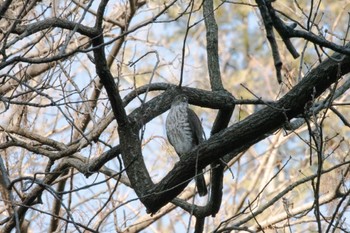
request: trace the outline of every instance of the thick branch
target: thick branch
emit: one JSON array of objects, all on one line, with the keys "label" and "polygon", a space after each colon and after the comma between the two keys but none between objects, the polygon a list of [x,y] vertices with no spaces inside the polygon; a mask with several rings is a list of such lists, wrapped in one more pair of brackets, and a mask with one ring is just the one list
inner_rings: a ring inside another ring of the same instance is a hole
[{"label": "thick branch", "polygon": [[213,1],[209,0],[205,0],[203,4],[203,9],[204,19],[206,27],[207,53],[208,67],[211,86],[213,91],[223,90],[222,80],[221,80],[219,60],[218,51],[218,27],[215,19],[213,5]]},{"label": "thick branch", "polygon": [[12,33],[21,34],[20,37],[23,38],[43,30],[48,29],[55,27],[64,29],[75,30],[75,28],[77,32],[81,34],[89,37],[93,37],[97,35],[97,31],[90,27],[85,26],[81,24],[64,19],[60,18],[50,18],[42,21],[41,21],[26,25],[20,25],[15,28],[12,32]]},{"label": "thick branch", "polygon": [[107,92],[110,103],[115,117],[117,121],[119,126],[125,126],[128,121],[121,97],[115,83],[114,78],[111,73],[107,65],[106,58],[104,50],[104,46],[100,46],[104,44],[104,40],[102,35],[101,35],[93,40],[94,52],[96,72],[98,75]]},{"label": "thick branch", "polygon": [[[340,76],[350,72],[350,57],[342,55],[337,53],[330,58],[321,63],[318,67],[314,69],[297,85],[273,106],[268,106],[225,130],[214,135],[208,140],[200,145],[194,150],[188,154],[182,157],[182,160],[176,164],[173,170],[160,182],[155,187],[149,191],[149,196],[142,200],[150,213],[154,213],[180,193],[180,190],[169,192],[167,190],[180,184],[191,178],[194,174],[192,168],[196,166],[196,153],[200,154],[198,165],[199,168],[203,168],[228,153],[236,153],[240,152],[268,136],[283,126],[286,121],[295,117],[304,111],[305,105],[313,98],[320,96],[330,85],[338,80]],[[340,63],[336,63],[335,60],[340,60]]]}]

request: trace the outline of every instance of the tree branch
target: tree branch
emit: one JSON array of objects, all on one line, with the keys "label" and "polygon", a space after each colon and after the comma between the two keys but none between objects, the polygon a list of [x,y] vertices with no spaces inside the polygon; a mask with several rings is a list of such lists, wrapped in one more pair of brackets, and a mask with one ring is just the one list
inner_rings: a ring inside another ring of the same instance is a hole
[{"label": "tree branch", "polygon": [[[330,58],[326,60],[313,70],[297,85],[278,101],[275,105],[269,106],[249,116],[245,119],[237,123],[225,130],[214,135],[191,152],[183,156],[181,161],[177,163],[174,167],[155,187],[148,191],[148,197],[142,200],[149,213],[154,213],[180,193],[180,189],[169,192],[168,190],[179,185],[194,176],[192,168],[196,166],[196,153],[200,154],[197,167],[202,168],[222,157],[228,153],[238,153],[270,135],[283,126],[286,121],[291,119],[302,113],[306,104],[313,98],[320,96],[330,85],[338,80],[340,76],[350,72],[350,57],[336,53]],[[336,64],[335,60],[340,61]]]},{"label": "tree branch", "polygon": [[211,0],[205,0],[203,3],[203,12],[206,29],[207,53],[207,61],[210,80],[212,90],[215,91],[223,90],[224,88],[222,83],[221,76],[219,61],[218,48],[218,26],[217,26],[214,14],[213,1]]}]

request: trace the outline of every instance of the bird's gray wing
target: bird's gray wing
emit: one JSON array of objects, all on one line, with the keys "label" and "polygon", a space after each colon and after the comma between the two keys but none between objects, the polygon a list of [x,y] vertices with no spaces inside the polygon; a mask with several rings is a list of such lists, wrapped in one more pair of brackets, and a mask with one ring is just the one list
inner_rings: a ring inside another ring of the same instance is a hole
[{"label": "bird's gray wing", "polygon": [[188,108],[188,115],[189,123],[192,133],[192,135],[194,139],[194,143],[197,145],[203,141],[204,140],[203,135],[203,130],[200,119],[198,117],[194,111],[192,109]]},{"label": "bird's gray wing", "polygon": [[170,122],[174,120],[171,112],[170,111],[166,119],[166,132],[168,140],[173,147],[174,147],[174,143],[173,136],[174,136],[172,130],[171,131],[169,125],[172,123]]}]

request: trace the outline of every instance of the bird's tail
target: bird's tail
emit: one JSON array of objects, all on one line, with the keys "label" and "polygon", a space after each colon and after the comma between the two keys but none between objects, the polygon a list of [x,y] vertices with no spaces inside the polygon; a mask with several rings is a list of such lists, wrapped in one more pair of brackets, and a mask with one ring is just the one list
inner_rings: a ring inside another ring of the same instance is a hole
[{"label": "bird's tail", "polygon": [[207,187],[205,182],[204,175],[203,176],[202,171],[199,171],[198,174],[195,179],[196,184],[198,192],[200,196],[204,196],[207,195]]}]

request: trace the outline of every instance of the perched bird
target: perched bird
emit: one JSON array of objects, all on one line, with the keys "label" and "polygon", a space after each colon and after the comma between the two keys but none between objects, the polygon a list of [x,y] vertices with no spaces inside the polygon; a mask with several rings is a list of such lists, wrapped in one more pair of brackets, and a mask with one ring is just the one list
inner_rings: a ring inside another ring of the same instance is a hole
[{"label": "perched bird", "polygon": [[[204,140],[203,135],[203,129],[200,121],[198,117],[193,110],[190,109],[188,105],[188,97],[182,94],[175,97],[172,103],[171,108],[166,120],[166,131],[168,139],[170,143],[175,149],[180,158],[183,155],[187,153],[197,145]],[[197,188],[200,196],[205,196],[207,193],[207,189],[204,177],[201,170],[200,170],[195,174],[199,174],[195,178]]]}]

